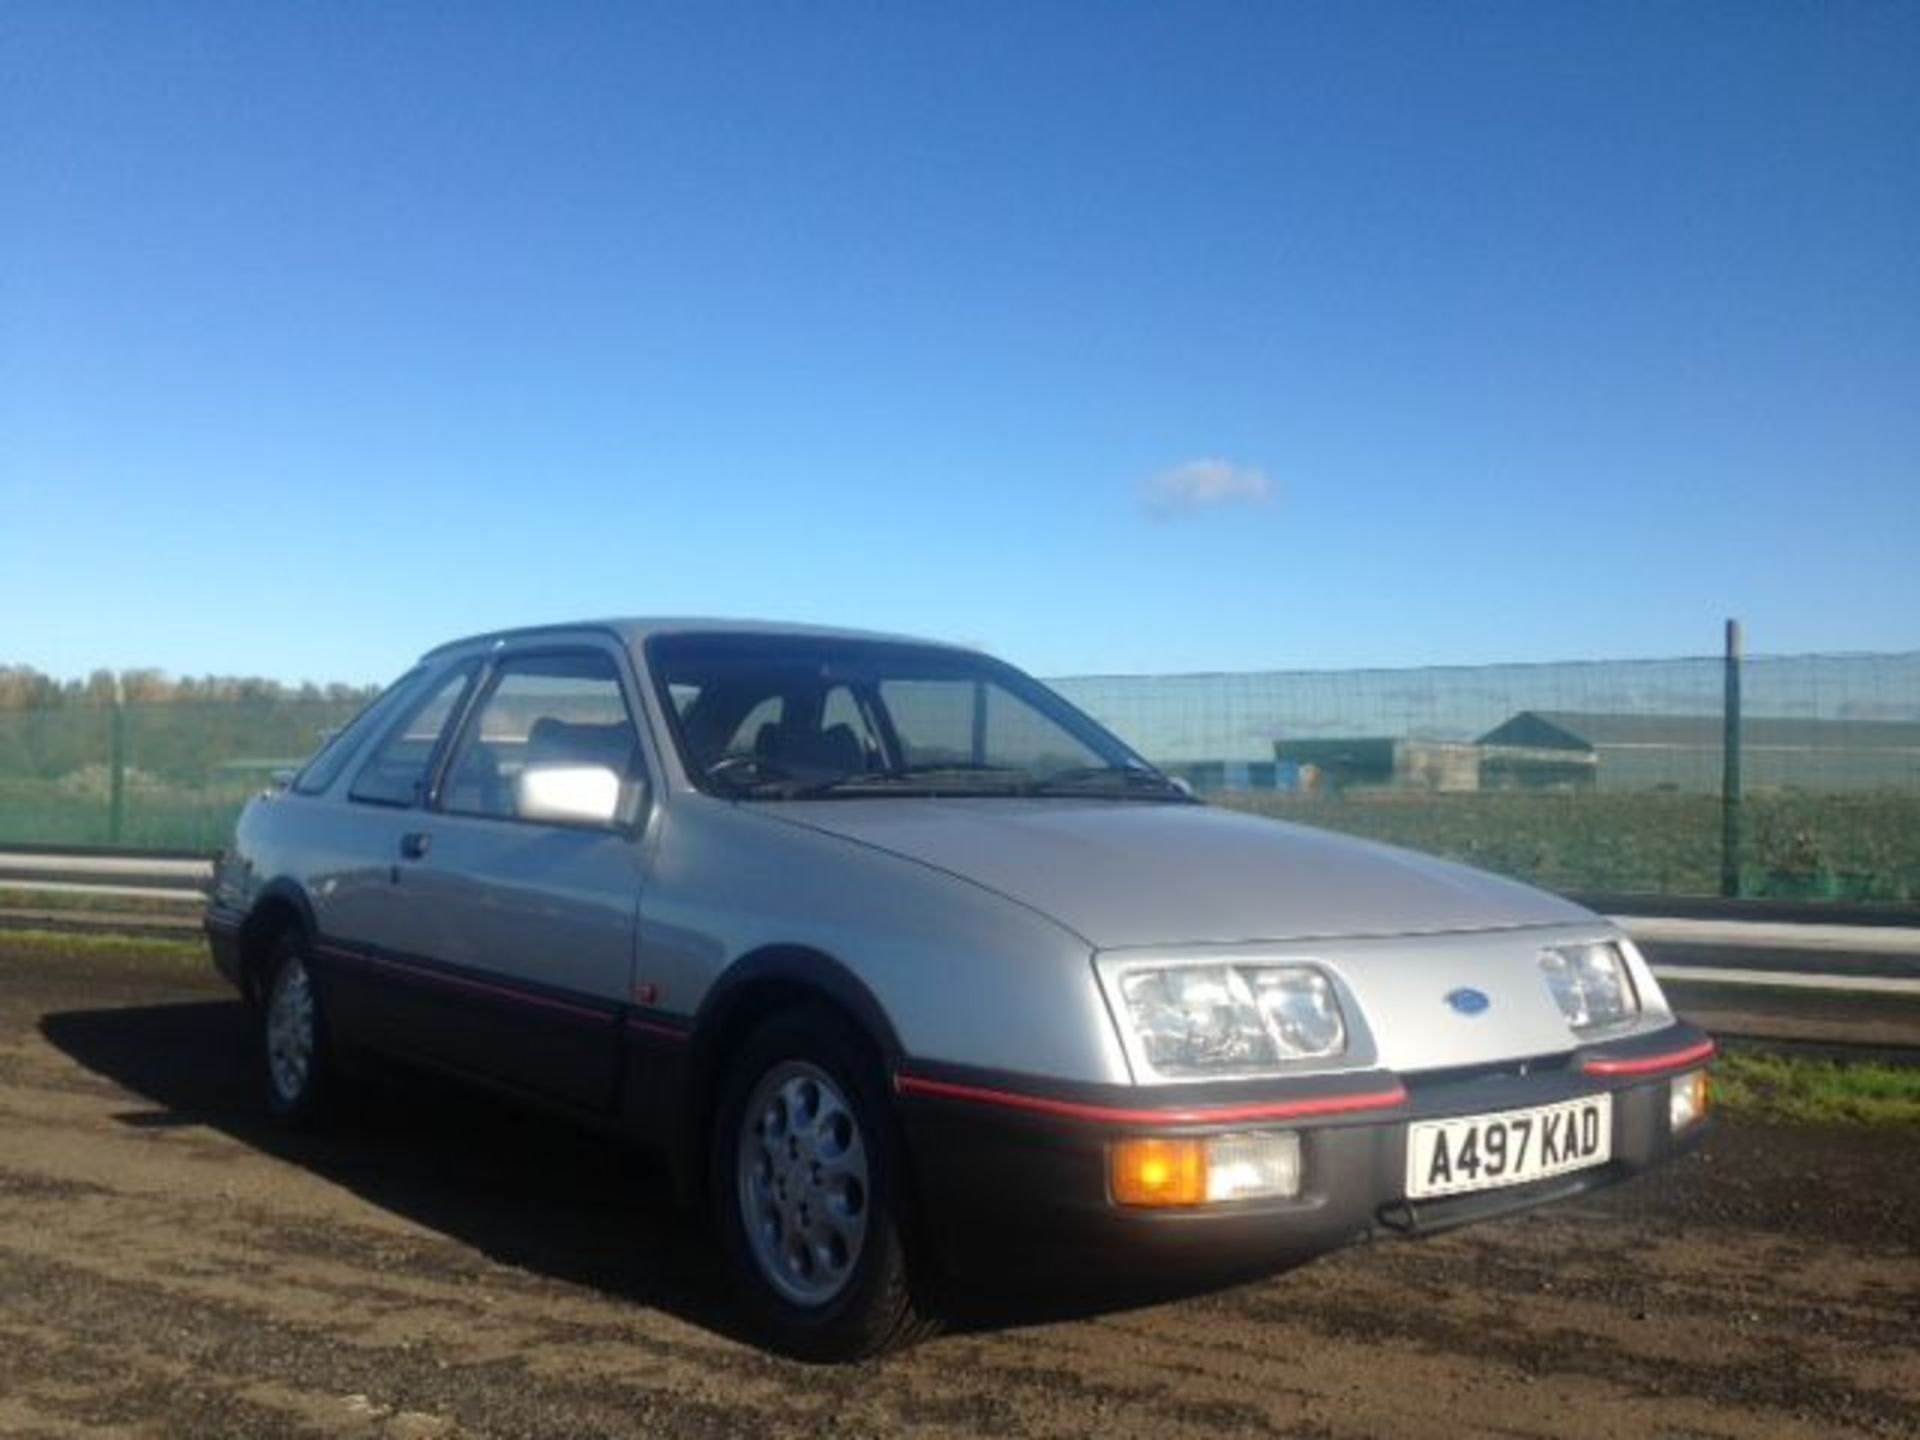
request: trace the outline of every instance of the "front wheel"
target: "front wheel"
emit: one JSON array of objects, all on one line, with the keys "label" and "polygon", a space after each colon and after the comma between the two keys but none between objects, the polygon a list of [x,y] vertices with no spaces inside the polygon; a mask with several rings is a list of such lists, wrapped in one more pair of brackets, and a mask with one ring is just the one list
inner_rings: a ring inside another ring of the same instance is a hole
[{"label": "front wheel", "polygon": [[264,1064],[268,1110],[276,1120],[294,1127],[313,1126],[326,1118],[334,1098],[336,1082],[323,1006],[309,967],[303,937],[290,931],[277,942],[269,967],[261,1015]]},{"label": "front wheel", "polygon": [[838,1361],[865,1357],[916,1340],[932,1329],[915,1300],[905,1234],[905,1188],[891,1114],[862,1037],[832,1012],[810,1008],[772,1017],[752,1034],[723,1081],[712,1140],[710,1186],[714,1219],[739,1291],[759,1332],[776,1348],[801,1358]]}]

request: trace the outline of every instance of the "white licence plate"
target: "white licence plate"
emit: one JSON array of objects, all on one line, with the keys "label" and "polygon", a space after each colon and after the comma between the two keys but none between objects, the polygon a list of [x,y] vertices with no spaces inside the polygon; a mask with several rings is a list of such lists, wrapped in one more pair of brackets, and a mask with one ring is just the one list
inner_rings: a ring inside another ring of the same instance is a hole
[{"label": "white licence plate", "polygon": [[1525,1183],[1606,1163],[1611,1157],[1611,1095],[1605,1093],[1570,1102],[1491,1114],[1412,1123],[1409,1130],[1406,1194],[1412,1199],[1449,1195]]}]

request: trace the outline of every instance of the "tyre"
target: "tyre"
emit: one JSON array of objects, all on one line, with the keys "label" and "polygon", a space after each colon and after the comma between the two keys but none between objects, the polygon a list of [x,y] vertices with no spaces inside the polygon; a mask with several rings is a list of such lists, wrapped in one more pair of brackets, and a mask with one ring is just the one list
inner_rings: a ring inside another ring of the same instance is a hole
[{"label": "tyre", "polygon": [[330,1116],[338,1085],[323,1006],[310,969],[303,935],[290,931],[280,937],[269,960],[260,1017],[267,1104],[270,1114],[283,1124],[298,1128],[316,1126]]},{"label": "tyre", "polygon": [[869,1356],[921,1339],[934,1328],[916,1300],[907,1239],[911,1218],[896,1126],[868,1046],[853,1027],[829,1010],[809,1008],[775,1015],[754,1031],[723,1078],[711,1140],[710,1195],[715,1225],[750,1323],[771,1347],[804,1360],[841,1361]]}]

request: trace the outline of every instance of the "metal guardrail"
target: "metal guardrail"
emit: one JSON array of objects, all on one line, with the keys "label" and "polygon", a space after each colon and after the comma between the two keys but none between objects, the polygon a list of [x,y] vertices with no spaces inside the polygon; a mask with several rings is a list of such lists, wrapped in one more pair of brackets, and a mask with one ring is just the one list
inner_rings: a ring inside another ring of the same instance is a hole
[{"label": "metal guardrail", "polygon": [[1656,977],[1664,983],[1804,990],[1920,999],[1920,928],[1858,927],[1751,921],[1713,921],[1618,915],[1612,917],[1639,945]]},{"label": "metal guardrail", "polygon": [[[211,856],[170,853],[128,853],[63,848],[38,851],[0,848],[0,929],[169,935],[196,933],[214,869]],[[33,903],[33,896],[96,898],[107,903],[99,907]]]},{"label": "metal guardrail", "polygon": [[[105,855],[96,853],[0,851],[0,890],[77,894],[179,903],[204,896],[212,884],[213,862],[210,858],[150,855]],[[110,922],[114,911],[99,911],[102,923]]]}]

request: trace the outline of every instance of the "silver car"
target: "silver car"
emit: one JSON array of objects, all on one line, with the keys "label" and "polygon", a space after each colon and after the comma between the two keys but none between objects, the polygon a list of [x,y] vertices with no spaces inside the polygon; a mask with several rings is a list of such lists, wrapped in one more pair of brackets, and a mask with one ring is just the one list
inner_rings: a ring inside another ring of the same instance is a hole
[{"label": "silver car", "polygon": [[752,1323],[775,1348],[818,1359],[863,1356],[927,1332],[950,1276],[1165,1276],[1186,1284],[1274,1269],[1370,1234],[1423,1234],[1616,1182],[1691,1144],[1703,1130],[1711,1039],[1675,1019],[1640,954],[1609,922],[1554,896],[1421,855],[1206,807],[1057,695],[1011,667],[964,648],[844,631],[696,621],[614,621],[493,633],[434,649],[280,788],[245,808],[207,919],[217,965],[259,1010],[269,1106],[290,1123],[316,1120],[337,1092],[341,1065],[372,1051],[469,1078],[623,1132],[664,1151],[686,1196],[706,1206]]}]

